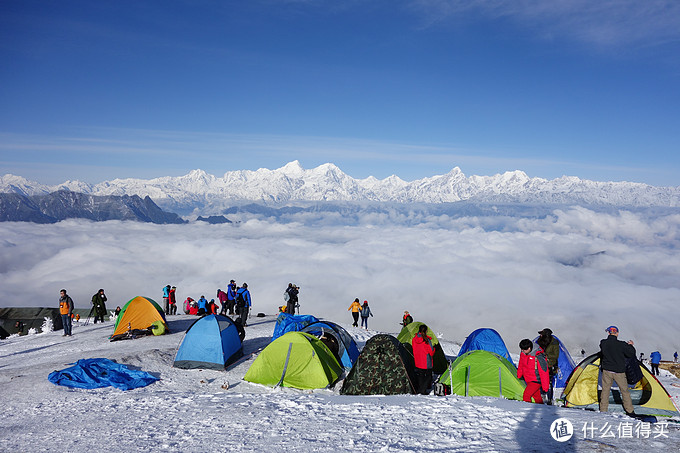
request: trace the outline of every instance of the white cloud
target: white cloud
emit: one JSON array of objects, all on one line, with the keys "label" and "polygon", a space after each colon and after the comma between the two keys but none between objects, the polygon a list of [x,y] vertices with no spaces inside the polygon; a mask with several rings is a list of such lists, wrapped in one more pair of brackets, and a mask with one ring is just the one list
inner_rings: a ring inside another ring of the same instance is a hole
[{"label": "white cloud", "polygon": [[533,338],[542,327],[550,327],[573,350],[595,351],[607,325],[618,324],[624,338],[633,338],[644,353],[657,349],[668,355],[680,347],[672,332],[680,331],[680,320],[672,313],[680,296],[679,215],[648,219],[634,213],[600,214],[579,207],[540,219],[431,217],[413,226],[401,225],[414,219],[359,219],[355,226],[335,225],[333,218],[310,227],[301,222],[281,224],[266,220],[250,220],[234,225],[157,225],[129,222],[66,221],[53,225],[0,223],[0,285],[3,289],[3,306],[57,306],[58,290],[65,286],[79,307],[87,307],[91,296],[99,287],[106,288],[112,309],[139,294],[158,299],[165,284],[177,285],[179,299],[204,295],[209,298],[230,279],[248,283],[253,295],[255,312],[274,313],[283,302],[283,290],[289,281],[301,285],[301,311],[341,322],[349,320],[347,309],[354,297],[370,301],[375,317],[370,319],[371,327],[396,333],[404,308],[448,339],[462,342],[467,334],[479,327],[497,328],[513,352],[520,338]]}]

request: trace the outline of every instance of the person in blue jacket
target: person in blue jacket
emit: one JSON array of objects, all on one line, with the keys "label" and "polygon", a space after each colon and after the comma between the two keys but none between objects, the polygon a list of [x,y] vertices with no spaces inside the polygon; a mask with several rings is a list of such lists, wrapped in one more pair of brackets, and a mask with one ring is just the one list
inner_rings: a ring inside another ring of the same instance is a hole
[{"label": "person in blue jacket", "polygon": [[204,295],[203,294],[197,302],[198,306],[198,311],[197,315],[202,316],[208,313],[208,302]]},{"label": "person in blue jacket", "polygon": [[234,311],[236,295],[237,287],[235,281],[233,278],[227,286],[227,309],[230,316],[234,315]]},{"label": "person in blue jacket", "polygon": [[238,289],[236,295],[236,302],[237,312],[239,315],[242,327],[247,327],[247,320],[249,311],[252,304],[250,292],[249,292],[247,283],[243,283],[241,288]]},{"label": "person in blue jacket", "polygon": [[166,285],[163,289],[163,295],[164,311],[166,315],[170,315],[170,305],[169,307],[170,295],[171,285]]},{"label": "person in blue jacket", "polygon": [[361,327],[365,327],[366,331],[368,328],[368,320],[369,316],[373,316],[367,301],[365,300],[363,303],[360,313],[361,319]]},{"label": "person in blue jacket", "polygon": [[659,364],[661,360],[661,355],[659,351],[655,351],[650,354],[650,359],[652,375],[654,375],[658,376],[659,374]]}]

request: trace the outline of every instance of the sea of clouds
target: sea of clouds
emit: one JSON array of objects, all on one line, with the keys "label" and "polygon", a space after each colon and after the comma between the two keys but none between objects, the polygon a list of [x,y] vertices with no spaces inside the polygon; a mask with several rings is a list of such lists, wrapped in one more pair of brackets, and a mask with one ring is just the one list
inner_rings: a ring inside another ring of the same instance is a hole
[{"label": "sea of clouds", "polygon": [[141,294],[160,302],[162,287],[169,283],[178,287],[178,302],[203,295],[209,299],[232,278],[240,284],[247,281],[253,298],[254,312],[274,313],[283,302],[283,291],[290,281],[300,286],[301,312],[345,323],[352,318],[347,310],[353,299],[368,300],[374,314],[369,327],[396,333],[404,310],[409,310],[416,320],[424,321],[446,340],[462,342],[475,328],[490,327],[499,331],[514,354],[521,338],[534,338],[538,330],[549,326],[572,352],[595,352],[607,326],[614,324],[621,329],[621,339],[634,339],[639,353],[660,350],[665,360],[680,348],[680,254],[680,214],[648,215],[626,211],[603,213],[578,207],[554,210],[550,215],[537,218],[504,216],[474,217],[429,216],[418,220],[376,213],[359,214],[349,225],[334,213],[325,215],[301,213],[283,223],[272,218],[243,218],[240,223],[215,225],[199,222],[182,225],[158,225],[136,222],[71,220],[49,225],[15,222],[0,223],[0,306],[58,306],[59,289],[66,288],[79,308],[89,308],[91,296],[101,287],[106,290],[110,310]]}]

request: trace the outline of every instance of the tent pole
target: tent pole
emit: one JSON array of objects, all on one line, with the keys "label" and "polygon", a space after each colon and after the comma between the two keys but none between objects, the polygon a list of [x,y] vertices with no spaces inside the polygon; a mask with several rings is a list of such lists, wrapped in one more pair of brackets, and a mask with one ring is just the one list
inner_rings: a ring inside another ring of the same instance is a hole
[{"label": "tent pole", "polygon": [[275,387],[278,387],[282,385],[286,373],[289,360],[291,353],[293,343],[291,342],[288,349],[287,355],[284,366],[280,381],[277,383]]}]

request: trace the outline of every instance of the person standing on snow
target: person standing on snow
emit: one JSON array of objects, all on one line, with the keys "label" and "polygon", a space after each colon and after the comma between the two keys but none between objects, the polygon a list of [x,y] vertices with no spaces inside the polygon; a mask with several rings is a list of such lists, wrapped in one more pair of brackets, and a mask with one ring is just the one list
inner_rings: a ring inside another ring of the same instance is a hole
[{"label": "person standing on snow", "polygon": [[626,342],[618,340],[619,331],[616,326],[611,326],[606,329],[608,337],[600,341],[601,363],[601,372],[602,388],[599,405],[600,412],[607,412],[608,410],[610,392],[613,381],[617,383],[625,412],[630,416],[635,416],[634,409],[625,373],[626,367],[626,358],[636,358],[636,353],[632,339]]},{"label": "person standing on snow", "polygon": [[548,371],[549,367],[547,358],[540,346],[532,354],[533,344],[530,339],[524,339],[518,344],[521,351],[517,372],[517,379],[523,379],[526,383],[526,387],[523,394],[523,401],[528,402],[532,402],[532,398],[536,404],[543,404],[543,399],[541,395],[541,390],[546,393],[549,389],[550,376]]},{"label": "person standing on snow", "polygon": [[107,311],[105,303],[108,300],[104,292],[104,289],[99,289],[99,291],[93,295],[91,300],[93,305],[94,317],[94,324],[96,324],[98,320],[103,323]]},{"label": "person standing on snow", "polygon": [[659,351],[655,351],[650,354],[650,357],[651,369],[652,375],[658,376],[659,374],[659,365],[661,361],[661,355]]},{"label": "person standing on snow", "polygon": [[227,287],[227,309],[230,316],[234,316],[234,311],[236,300],[236,296],[237,288],[235,280],[231,279]]},{"label": "person standing on snow", "polygon": [[361,305],[358,298],[355,298],[355,299],[352,303],[348,309],[348,311],[352,310],[353,321],[354,319],[352,326],[354,327],[358,327],[358,323],[359,315],[361,309]]},{"label": "person standing on snow", "polygon": [[247,327],[247,320],[249,311],[252,305],[251,295],[250,294],[247,283],[243,283],[241,288],[238,289],[236,295],[236,305],[240,318],[242,327]]},{"label": "person standing on snow", "polygon": [[414,321],[412,317],[408,311],[404,311],[404,314],[401,325],[406,326]]},{"label": "person standing on snow", "polygon": [[63,288],[60,292],[59,307],[63,325],[64,332],[63,336],[72,336],[72,317],[74,305],[73,301],[69,295],[68,297],[66,290]]},{"label": "person standing on snow", "polygon": [[167,316],[169,313],[169,299],[170,295],[171,285],[166,285],[163,289],[163,295],[164,311]]},{"label": "person standing on snow", "polygon": [[216,296],[220,303],[221,307],[220,314],[225,315],[227,314],[227,302],[228,298],[226,293],[220,289],[218,288]]},{"label": "person standing on snow", "polygon": [[553,397],[553,391],[555,379],[558,371],[558,363],[560,351],[559,341],[552,335],[552,330],[548,328],[545,328],[537,333],[541,336],[537,339],[537,343],[544,353],[547,359],[550,379],[549,380],[549,389],[547,392],[548,405],[552,405]]},{"label": "person standing on snow", "polygon": [[365,300],[363,303],[360,314],[361,316],[361,327],[365,327],[366,330],[368,330],[368,317],[373,315],[368,305],[368,302]]},{"label": "person standing on snow", "polygon": [[176,298],[176,287],[174,286],[173,285],[169,292],[169,309],[170,315],[176,315],[177,311]]},{"label": "person standing on snow", "polygon": [[434,351],[431,339],[427,334],[428,327],[424,324],[420,324],[418,333],[412,340],[412,347],[415,365],[416,385],[416,392],[422,395],[428,395],[432,382],[432,374]]},{"label": "person standing on snow", "polygon": [[285,292],[287,296],[286,305],[286,313],[293,315],[295,314],[295,309],[298,303],[298,299],[299,289],[295,284],[289,283],[288,287]]}]

